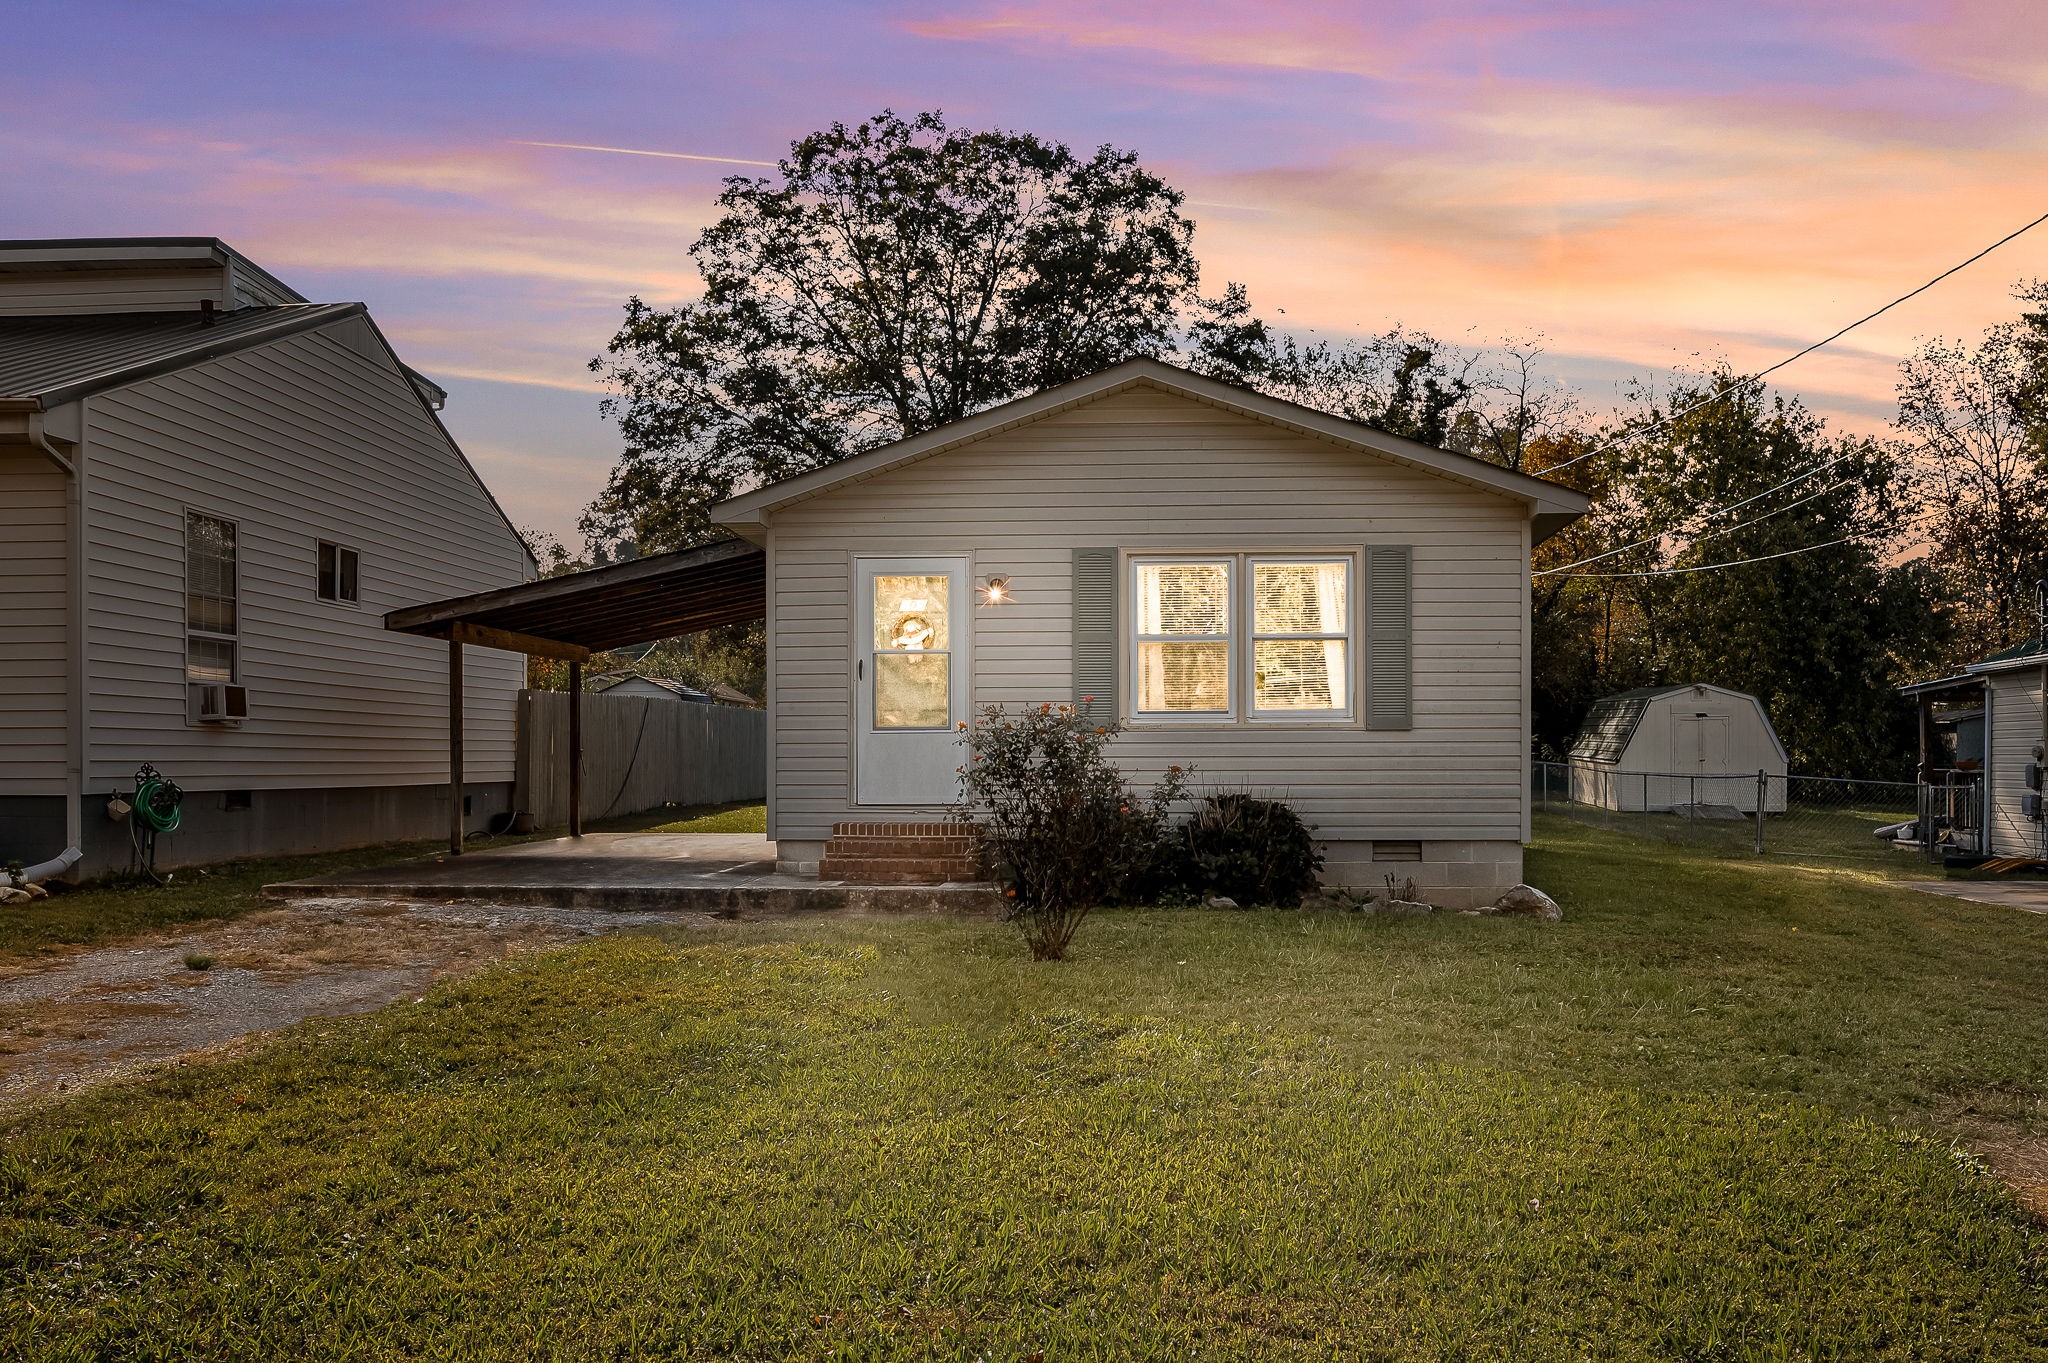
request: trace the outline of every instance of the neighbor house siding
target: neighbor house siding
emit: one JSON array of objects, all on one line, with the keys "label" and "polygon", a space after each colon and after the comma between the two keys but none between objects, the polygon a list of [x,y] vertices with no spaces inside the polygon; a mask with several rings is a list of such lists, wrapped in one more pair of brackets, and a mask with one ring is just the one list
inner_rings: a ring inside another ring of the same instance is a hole
[{"label": "neighbor house siding", "polygon": [[822,839],[852,807],[851,559],[857,554],[967,554],[976,576],[1007,575],[1013,601],[973,610],[972,703],[1018,705],[1071,699],[1073,548],[1113,546],[1126,552],[1222,550],[1353,551],[1373,543],[1413,547],[1414,728],[1368,731],[1360,723],[1132,728],[1113,749],[1130,774],[1146,782],[1169,763],[1192,763],[1205,787],[1251,787],[1292,800],[1327,840],[1460,840],[1520,844],[1527,737],[1524,658],[1525,508],[1492,493],[1151,389],[1139,387],[773,512],[773,836],[797,842]]},{"label": "neighbor house siding", "polygon": [[228,307],[221,269],[180,268],[155,270],[55,271],[44,273],[0,274],[0,315],[43,315],[180,310],[196,310],[203,298],[212,298],[218,306]]},{"label": "neighbor house siding", "polygon": [[0,568],[0,794],[12,796],[59,795],[67,789],[67,734],[66,697],[68,669],[67,475],[39,450],[0,447]]},{"label": "neighbor house siding", "polygon": [[1986,678],[1989,704],[1988,812],[1990,850],[1993,855],[2022,856],[2048,855],[2048,843],[2044,843],[2044,824],[2021,815],[2022,797],[2030,792],[2026,782],[2026,766],[2035,761],[2034,749],[2043,742],[2041,677],[2038,669],[2030,667],[1989,674]]},{"label": "neighbor house siding", "polygon": [[[428,784],[446,781],[446,645],[383,630],[386,610],[522,581],[527,564],[516,538],[363,321],[354,320],[91,399],[89,477],[91,785],[105,787],[151,761],[189,789],[267,790]],[[235,521],[239,528],[240,680],[249,690],[250,717],[239,729],[186,722],[183,518],[187,508]],[[467,777],[473,782],[510,781],[514,774],[515,710],[524,661],[515,655],[472,648],[467,656]],[[316,599],[316,543],[325,538],[361,552],[360,606]]]}]

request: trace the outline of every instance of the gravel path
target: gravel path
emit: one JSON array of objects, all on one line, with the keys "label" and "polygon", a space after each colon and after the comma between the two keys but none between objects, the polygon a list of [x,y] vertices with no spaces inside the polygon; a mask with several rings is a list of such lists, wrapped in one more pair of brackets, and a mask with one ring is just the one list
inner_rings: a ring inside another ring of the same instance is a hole
[{"label": "gravel path", "polygon": [[47,961],[0,965],[0,1112],[297,1023],[366,1012],[421,993],[437,978],[474,969],[513,952],[623,928],[687,923],[692,918],[675,914],[335,899],[305,900],[180,934],[166,934]]}]

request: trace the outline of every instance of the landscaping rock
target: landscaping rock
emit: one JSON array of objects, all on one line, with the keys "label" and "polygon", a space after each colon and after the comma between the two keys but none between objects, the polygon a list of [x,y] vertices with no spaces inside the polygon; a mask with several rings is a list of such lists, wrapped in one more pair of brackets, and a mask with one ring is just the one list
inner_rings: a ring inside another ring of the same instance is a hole
[{"label": "landscaping rock", "polygon": [[1561,921],[1564,915],[1560,905],[1544,893],[1526,884],[1517,884],[1495,901],[1493,908],[1498,913],[1532,916],[1547,922]]},{"label": "landscaping rock", "polygon": [[1236,901],[1228,897],[1222,896],[1214,896],[1204,901],[1205,907],[1215,909],[1235,909],[1239,907]]},{"label": "landscaping rock", "polygon": [[1400,899],[1381,899],[1373,901],[1371,912],[1388,915],[1411,915],[1430,914],[1436,911],[1435,906],[1425,902]]}]

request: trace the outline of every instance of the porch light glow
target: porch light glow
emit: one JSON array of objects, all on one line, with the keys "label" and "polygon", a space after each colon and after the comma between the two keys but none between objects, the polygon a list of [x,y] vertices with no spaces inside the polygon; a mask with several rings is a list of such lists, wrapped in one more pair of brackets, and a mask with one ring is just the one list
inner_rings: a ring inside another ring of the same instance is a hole
[{"label": "porch light glow", "polygon": [[1011,599],[1008,589],[1007,578],[999,576],[993,576],[987,579],[981,590],[982,603],[988,605],[999,605]]}]

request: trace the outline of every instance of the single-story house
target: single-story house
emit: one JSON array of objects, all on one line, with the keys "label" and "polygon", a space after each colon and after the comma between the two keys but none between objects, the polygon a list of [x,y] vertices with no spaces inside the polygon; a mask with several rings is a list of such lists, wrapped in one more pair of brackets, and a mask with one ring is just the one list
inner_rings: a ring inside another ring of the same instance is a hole
[{"label": "single-story house", "polygon": [[[2044,713],[2044,682],[2048,682],[2048,642],[2036,637],[1970,665],[1959,674],[1900,688],[1920,709],[1921,781],[1945,786],[1974,785],[1982,792],[1975,801],[1948,800],[1945,806],[1957,846],[1986,856],[2048,859],[2048,820],[2043,817],[2043,772],[2048,752],[2048,713]],[[1943,731],[1953,732],[1952,748]]]},{"label": "single-story house", "polygon": [[[132,790],[138,767],[150,763],[185,791],[181,826],[158,845],[163,866],[432,835],[450,824],[443,683],[448,645],[384,631],[383,613],[404,603],[525,581],[537,571],[529,552],[436,414],[446,394],[401,363],[361,303],[314,303],[211,237],[0,242],[0,635],[0,860],[39,864],[75,847],[81,875],[121,869],[131,860],[133,821],[109,817],[109,796]],[[520,658],[479,653],[465,676],[469,784],[461,796],[474,826],[511,804]]]},{"label": "single-story house", "polygon": [[1491,899],[1520,880],[1530,813],[1530,550],[1587,510],[1586,496],[1550,482],[1146,360],[1136,360],[722,503],[714,517],[765,550],[769,709],[769,830],[785,870],[815,874],[830,848],[944,821],[957,792],[961,725],[984,706],[1072,702],[1125,726],[1112,751],[1131,779],[1146,784],[1171,764],[1192,765],[1198,785],[1285,798],[1318,830],[1331,883],[1380,889],[1388,877],[1410,878],[1437,903],[1460,907]]},{"label": "single-story house", "polygon": [[1593,704],[1568,754],[1571,799],[1579,803],[1622,811],[1667,811],[1688,807],[1731,808],[1747,814],[1784,812],[1787,793],[1788,756],[1759,698],[1749,693],[1698,683],[1644,687],[1606,697]]}]

